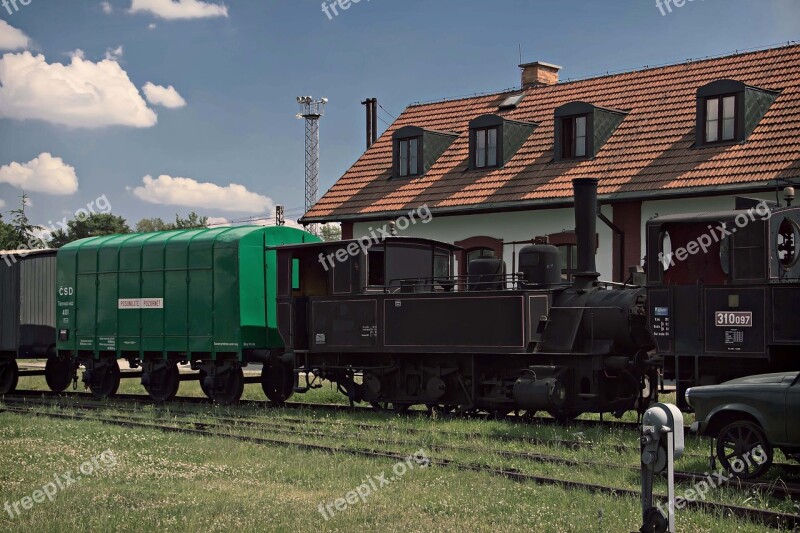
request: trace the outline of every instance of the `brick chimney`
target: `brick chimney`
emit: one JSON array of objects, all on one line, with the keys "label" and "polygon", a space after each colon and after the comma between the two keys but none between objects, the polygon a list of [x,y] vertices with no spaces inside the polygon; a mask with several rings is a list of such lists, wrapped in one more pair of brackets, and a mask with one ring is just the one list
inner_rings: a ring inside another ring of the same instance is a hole
[{"label": "brick chimney", "polygon": [[522,87],[527,88],[554,85],[558,83],[559,79],[559,72],[563,67],[542,62],[534,62],[518,65],[522,70]]}]

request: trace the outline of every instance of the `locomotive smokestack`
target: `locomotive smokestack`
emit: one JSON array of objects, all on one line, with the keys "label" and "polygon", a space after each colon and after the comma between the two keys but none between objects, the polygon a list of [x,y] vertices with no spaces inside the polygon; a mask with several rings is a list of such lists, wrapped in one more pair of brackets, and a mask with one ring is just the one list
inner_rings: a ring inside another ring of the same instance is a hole
[{"label": "locomotive smokestack", "polygon": [[573,180],[575,207],[575,214],[577,249],[577,272],[575,276],[576,285],[586,286],[600,278],[596,266],[595,257],[597,246],[596,221],[597,217],[597,192],[598,180],[593,178],[580,178]]}]

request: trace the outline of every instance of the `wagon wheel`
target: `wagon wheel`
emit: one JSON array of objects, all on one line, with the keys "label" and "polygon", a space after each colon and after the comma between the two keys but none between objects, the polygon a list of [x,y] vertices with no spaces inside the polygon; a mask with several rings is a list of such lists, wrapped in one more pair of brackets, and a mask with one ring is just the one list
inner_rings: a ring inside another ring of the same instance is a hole
[{"label": "wagon wheel", "polygon": [[261,378],[262,389],[269,400],[274,404],[282,407],[294,392],[294,372],[290,365],[276,361],[263,366]]},{"label": "wagon wheel", "polygon": [[381,402],[375,401],[370,403],[374,410],[381,412],[385,412],[406,413],[411,408],[413,404],[407,403]]},{"label": "wagon wheel", "polygon": [[208,388],[205,382],[206,378],[208,377],[208,373],[204,370],[200,368],[199,375],[199,384],[202,391],[208,398],[213,400],[213,395],[212,390]]},{"label": "wagon wheel", "polygon": [[227,377],[224,381],[225,387],[221,390],[213,389],[213,398],[216,403],[220,405],[231,405],[237,403],[242,397],[244,390],[244,376],[242,368],[236,368],[228,373]]},{"label": "wagon wheel", "polygon": [[105,374],[102,381],[102,385],[98,387],[93,387],[89,385],[90,390],[94,397],[98,399],[104,399],[113,396],[117,393],[120,383],[121,376],[118,361],[114,360],[102,368]]},{"label": "wagon wheel", "polygon": [[772,465],[773,459],[773,449],[760,427],[751,421],[738,421],[730,424],[722,429],[717,438],[717,455],[724,468],[729,472],[742,479],[750,479],[762,477]]},{"label": "wagon wheel", "polygon": [[65,359],[54,355],[48,357],[45,369],[45,379],[48,386],[52,391],[59,393],[67,389],[72,380],[72,362],[69,358]]},{"label": "wagon wheel", "polygon": [[12,359],[4,364],[0,364],[0,395],[3,395],[11,393],[16,389],[18,383],[19,371],[16,360]]},{"label": "wagon wheel", "polygon": [[157,374],[160,379],[160,383],[153,383],[151,375],[151,380],[149,385],[145,386],[145,388],[152,399],[157,402],[167,402],[174,399],[178,392],[180,384],[180,375],[179,370],[176,364],[172,363],[164,371]]}]

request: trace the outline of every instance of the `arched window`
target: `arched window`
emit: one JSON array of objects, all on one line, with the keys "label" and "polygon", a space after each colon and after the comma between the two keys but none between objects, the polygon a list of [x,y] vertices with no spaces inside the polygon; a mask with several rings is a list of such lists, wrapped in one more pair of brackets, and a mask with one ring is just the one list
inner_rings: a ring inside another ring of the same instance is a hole
[{"label": "arched window", "polygon": [[503,240],[491,237],[483,236],[476,236],[460,241],[456,241],[454,244],[464,249],[458,253],[459,275],[464,276],[467,274],[467,265],[473,260],[483,258],[503,258]]}]

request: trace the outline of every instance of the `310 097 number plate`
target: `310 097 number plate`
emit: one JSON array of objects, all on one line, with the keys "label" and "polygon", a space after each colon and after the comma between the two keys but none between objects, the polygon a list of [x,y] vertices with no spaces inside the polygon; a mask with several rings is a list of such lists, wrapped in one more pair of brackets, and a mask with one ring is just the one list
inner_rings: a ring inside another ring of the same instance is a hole
[{"label": "310 097 number plate", "polygon": [[753,327],[752,312],[741,312],[719,311],[715,313],[715,325],[718,327],[730,328],[731,327]]}]

